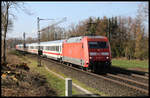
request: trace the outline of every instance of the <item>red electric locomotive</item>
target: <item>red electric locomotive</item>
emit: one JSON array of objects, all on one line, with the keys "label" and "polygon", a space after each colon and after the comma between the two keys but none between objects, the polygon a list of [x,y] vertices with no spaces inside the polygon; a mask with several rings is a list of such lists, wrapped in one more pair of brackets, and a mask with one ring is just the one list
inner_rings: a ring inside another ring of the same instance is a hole
[{"label": "red electric locomotive", "polygon": [[83,36],[79,37],[75,37],[67,39],[62,45],[62,61],[68,62],[69,64],[73,64],[80,65],[83,69],[87,70],[91,70],[95,72],[98,72],[104,69],[105,67],[106,69],[109,68],[111,65],[111,51],[109,42],[107,38],[108,37],[100,36]]}]

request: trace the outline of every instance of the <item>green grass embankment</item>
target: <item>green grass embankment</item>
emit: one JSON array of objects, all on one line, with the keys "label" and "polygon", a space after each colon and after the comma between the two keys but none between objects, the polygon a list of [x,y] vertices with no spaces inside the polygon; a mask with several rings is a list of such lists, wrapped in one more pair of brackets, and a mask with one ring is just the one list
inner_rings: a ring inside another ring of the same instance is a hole
[{"label": "green grass embankment", "polygon": [[149,65],[148,64],[148,60],[134,60],[120,59],[112,59],[112,66],[115,66],[128,69],[130,68],[134,68],[145,69],[145,71],[148,71]]}]

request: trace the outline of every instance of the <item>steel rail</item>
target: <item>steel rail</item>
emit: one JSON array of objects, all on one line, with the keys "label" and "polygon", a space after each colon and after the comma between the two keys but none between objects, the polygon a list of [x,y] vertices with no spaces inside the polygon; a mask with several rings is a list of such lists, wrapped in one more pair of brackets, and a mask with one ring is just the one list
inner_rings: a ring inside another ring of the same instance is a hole
[{"label": "steel rail", "polygon": [[123,80],[134,83],[140,85],[144,86],[148,88],[149,85],[139,82],[138,82],[134,80],[123,77],[111,74],[107,73],[107,75],[113,77],[118,78],[122,80]]},{"label": "steel rail", "polygon": [[147,79],[148,81],[149,77],[145,76],[143,76],[135,74],[131,74],[131,76],[139,77],[140,78]]}]

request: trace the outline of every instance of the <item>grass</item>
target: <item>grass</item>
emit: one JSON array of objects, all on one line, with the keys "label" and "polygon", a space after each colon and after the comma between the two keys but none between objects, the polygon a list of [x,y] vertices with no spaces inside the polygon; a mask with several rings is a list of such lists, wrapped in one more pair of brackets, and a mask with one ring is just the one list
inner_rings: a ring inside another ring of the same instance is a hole
[{"label": "grass", "polygon": [[112,59],[112,65],[115,66],[125,68],[143,68],[148,69],[149,65],[148,64],[148,60],[141,60],[143,61],[137,60],[133,60],[119,59]]},{"label": "grass", "polygon": [[20,56],[23,55],[18,52],[19,51],[14,50],[8,50],[7,49],[8,53],[15,55]]}]

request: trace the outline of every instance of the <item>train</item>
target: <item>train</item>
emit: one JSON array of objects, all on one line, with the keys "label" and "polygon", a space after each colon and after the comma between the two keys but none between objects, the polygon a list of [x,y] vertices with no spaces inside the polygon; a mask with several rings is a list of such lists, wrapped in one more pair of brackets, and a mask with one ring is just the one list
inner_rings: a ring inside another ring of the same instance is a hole
[{"label": "train", "polygon": [[[42,55],[40,56],[50,58],[58,61],[62,63],[64,63],[68,65],[75,65],[80,67],[84,70],[90,70],[93,72],[99,72],[105,69],[109,69],[111,66],[111,49],[109,41],[107,37],[103,36],[81,36],[77,37],[72,37],[67,39],[61,40],[50,41],[44,42],[40,42],[40,49],[42,51]],[[16,50],[21,51],[25,51],[34,54],[38,54],[38,50],[39,44],[37,43],[31,43],[25,45],[25,49],[23,44],[20,44],[16,45]]]}]

